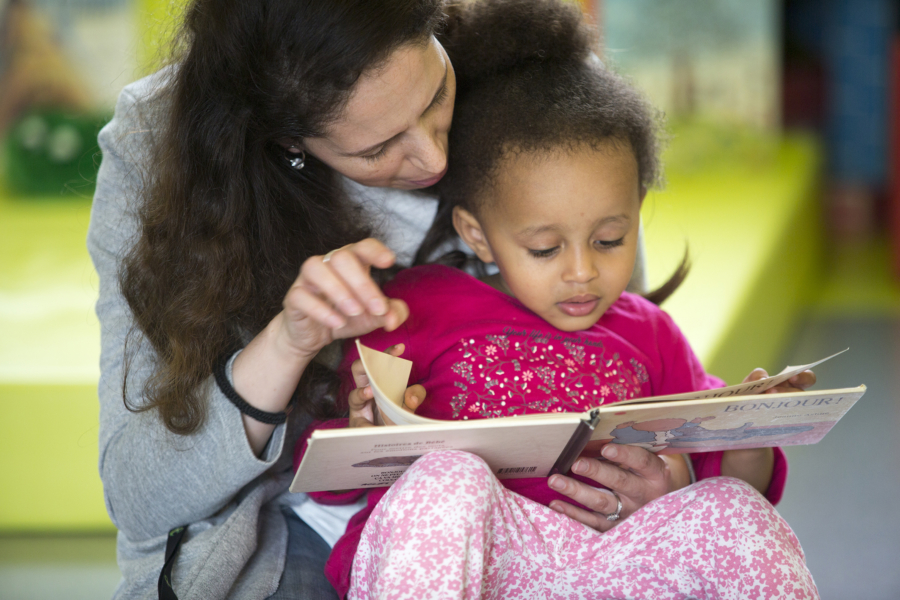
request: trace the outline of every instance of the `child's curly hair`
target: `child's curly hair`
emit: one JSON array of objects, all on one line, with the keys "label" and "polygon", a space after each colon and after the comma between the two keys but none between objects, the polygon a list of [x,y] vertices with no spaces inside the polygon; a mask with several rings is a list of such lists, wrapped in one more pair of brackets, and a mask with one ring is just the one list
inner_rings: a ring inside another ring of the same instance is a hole
[{"label": "child's curly hair", "polygon": [[[435,186],[440,198],[438,213],[417,254],[416,263],[426,262],[448,241],[456,236],[452,223],[452,207],[459,205],[477,215],[479,207],[491,197],[489,192],[503,158],[522,153],[568,151],[583,147],[596,148],[612,143],[632,149],[637,163],[639,183],[645,190],[661,184],[659,132],[663,116],[626,80],[606,68],[592,52],[596,31],[585,22],[577,4],[553,0],[480,0],[451,6],[449,22],[441,38],[457,74],[457,92],[452,129],[449,135],[449,173]],[[462,257],[455,253],[441,260],[462,267]]]}]

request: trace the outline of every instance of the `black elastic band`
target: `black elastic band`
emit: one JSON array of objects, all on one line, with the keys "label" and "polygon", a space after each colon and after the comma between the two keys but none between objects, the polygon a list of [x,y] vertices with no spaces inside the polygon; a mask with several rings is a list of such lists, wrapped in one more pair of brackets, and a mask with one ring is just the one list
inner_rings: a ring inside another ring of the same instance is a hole
[{"label": "black elastic band", "polygon": [[272,425],[278,425],[284,423],[287,418],[287,413],[282,411],[277,413],[263,411],[252,406],[245,401],[236,391],[228,380],[226,373],[227,358],[218,362],[214,370],[214,374],[217,385],[223,394],[239,409],[241,413],[245,414],[259,422]]},{"label": "black elastic band", "polygon": [[158,580],[158,594],[159,600],[179,600],[171,584],[171,573],[174,562],[175,555],[181,543],[188,526],[177,527],[170,531],[168,535],[165,553],[165,561]]}]

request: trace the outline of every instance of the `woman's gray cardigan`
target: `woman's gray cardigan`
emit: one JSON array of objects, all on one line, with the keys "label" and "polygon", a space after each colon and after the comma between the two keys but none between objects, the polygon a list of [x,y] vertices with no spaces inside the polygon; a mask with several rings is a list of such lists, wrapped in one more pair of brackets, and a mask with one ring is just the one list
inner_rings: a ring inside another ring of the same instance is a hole
[{"label": "woman's gray cardigan", "polygon": [[[287,529],[279,504],[290,500],[287,490],[290,481],[293,445],[307,421],[296,410],[285,425],[277,426],[263,455],[257,459],[247,441],[240,412],[224,397],[210,378],[206,385],[209,415],[203,430],[187,438],[169,433],[155,413],[132,413],[125,408],[122,395],[125,338],[132,325],[132,315],[117,286],[120,260],[137,239],[142,167],[146,168],[155,123],[164,101],[157,92],[168,76],[165,71],[127,86],[120,96],[113,121],[103,129],[98,139],[103,155],[93,206],[87,244],[101,283],[96,310],[101,324],[101,349],[99,466],[107,509],[118,530],[118,561],[123,577],[115,598],[155,598],[168,530],[180,525],[190,524],[173,571],[174,588],[181,600],[230,598],[263,599],[274,593],[280,580],[286,553]],[[368,213],[379,216],[375,225],[388,234],[381,236],[406,262],[433,218],[436,201],[393,190],[371,190],[350,184],[351,194],[366,189],[367,197],[358,199]],[[128,398],[139,399],[145,378],[152,372],[154,352],[140,334],[134,347],[128,381]]]},{"label": "woman's gray cardigan", "polygon": [[[290,481],[293,444],[308,421],[296,410],[285,425],[277,426],[261,458],[255,456],[246,439],[240,412],[221,393],[211,379],[207,381],[208,418],[200,433],[182,438],[167,431],[155,412],[133,413],[125,409],[122,392],[125,339],[133,323],[130,311],[118,288],[118,272],[121,259],[138,237],[137,209],[142,185],[141,170],[147,166],[154,125],[165,105],[158,91],[170,72],[164,71],[125,87],[118,101],[114,118],[102,131],[98,140],[103,154],[91,216],[87,245],[101,282],[96,310],[101,326],[101,349],[99,465],[108,513],[119,531],[117,558],[123,577],[114,598],[157,598],[157,579],[162,565],[168,531],[180,525],[190,524],[172,573],[173,586],[181,600],[238,598],[242,600],[264,599],[276,591],[284,565],[288,533],[280,505],[291,501],[287,489]],[[433,217],[437,202],[421,196],[392,190],[371,189],[348,183],[351,192],[370,216],[381,237],[395,251],[402,262],[408,262]],[[127,390],[130,400],[140,399],[144,382],[153,370],[154,352],[140,334],[129,348],[132,358]]]}]

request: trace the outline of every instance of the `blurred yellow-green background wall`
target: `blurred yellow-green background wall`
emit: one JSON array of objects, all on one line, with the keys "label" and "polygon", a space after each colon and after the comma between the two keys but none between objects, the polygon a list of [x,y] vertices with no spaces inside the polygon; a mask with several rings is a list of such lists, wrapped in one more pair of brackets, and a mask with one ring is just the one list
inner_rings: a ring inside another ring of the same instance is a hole
[{"label": "blurred yellow-green background wall", "polygon": [[[650,193],[643,210],[651,288],[665,281],[689,246],[693,269],[686,283],[664,307],[671,312],[710,371],[734,383],[756,366],[777,370],[801,314],[843,311],[897,315],[900,309],[894,257],[900,199],[892,161],[896,161],[898,58],[896,5],[888,0],[761,0],[753,3],[734,0],[583,0],[582,5],[604,31],[600,57],[639,85],[668,118],[667,185]],[[101,160],[95,134],[110,116],[118,90],[164,62],[182,0],[0,0],[0,295],[0,534],[111,533],[97,470],[99,326],[93,312],[98,284],[84,244],[96,168]]]},{"label": "blurred yellow-green background wall", "polygon": [[[605,43],[597,51],[608,64],[630,76],[668,116],[667,186],[650,194],[643,210],[651,287],[664,282],[689,246],[694,267],[688,281],[667,304],[710,370],[734,382],[756,365],[773,369],[799,309],[822,284],[828,226],[828,131],[818,107],[789,108],[800,115],[784,115],[791,72],[786,4],[769,0],[752,4],[710,0],[678,4],[651,1],[607,0],[581,3],[603,29]],[[0,530],[109,530],[96,469],[98,326],[92,308],[98,286],[84,246],[94,172],[101,158],[93,136],[109,117],[118,89],[167,60],[168,43],[177,27],[181,0],[85,0],[78,2],[16,0],[4,4],[7,55],[0,116],[4,142],[0,220],[0,403],[2,410],[0,466],[12,485],[0,498]],[[870,224],[864,234],[878,237],[879,229]]]}]

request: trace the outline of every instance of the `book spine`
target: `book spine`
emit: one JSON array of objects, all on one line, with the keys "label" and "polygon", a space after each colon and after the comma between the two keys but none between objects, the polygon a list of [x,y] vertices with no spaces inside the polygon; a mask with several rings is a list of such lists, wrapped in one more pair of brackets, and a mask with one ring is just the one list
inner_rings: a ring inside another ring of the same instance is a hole
[{"label": "book spine", "polygon": [[590,418],[582,421],[578,426],[554,465],[549,472],[548,477],[556,473],[566,475],[591,438],[594,430],[600,420],[600,412],[597,408],[590,412]]}]

